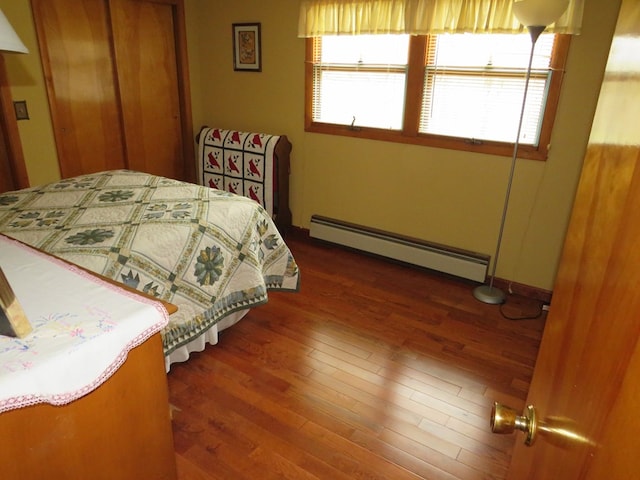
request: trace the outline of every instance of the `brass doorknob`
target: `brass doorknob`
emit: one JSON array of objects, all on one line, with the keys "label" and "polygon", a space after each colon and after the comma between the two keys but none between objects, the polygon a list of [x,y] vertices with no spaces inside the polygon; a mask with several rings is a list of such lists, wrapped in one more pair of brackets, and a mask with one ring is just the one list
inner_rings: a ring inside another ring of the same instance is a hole
[{"label": "brass doorknob", "polygon": [[525,444],[530,447],[535,441],[537,430],[537,421],[535,409],[532,405],[527,406],[523,416],[519,416],[515,410],[511,408],[495,402],[491,414],[491,429],[493,433],[504,434],[509,434],[514,432],[514,430],[519,430],[526,433]]}]

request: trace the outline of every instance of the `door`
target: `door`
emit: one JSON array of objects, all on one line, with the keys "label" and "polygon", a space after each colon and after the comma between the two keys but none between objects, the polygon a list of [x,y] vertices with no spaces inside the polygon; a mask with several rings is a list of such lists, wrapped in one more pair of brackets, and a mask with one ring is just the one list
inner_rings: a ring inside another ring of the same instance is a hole
[{"label": "door", "polygon": [[113,169],[126,168],[179,179],[192,179],[195,167],[190,102],[183,0],[32,0],[34,15],[49,97],[62,177]]},{"label": "door", "polygon": [[636,120],[640,107],[640,1],[623,0],[616,31],[587,151],[547,322],[527,402],[535,406],[540,421],[537,438],[531,447],[526,447],[521,438],[517,440],[508,476],[510,480],[535,479],[636,479],[640,470],[640,416],[637,411],[640,406],[640,129]]},{"label": "door", "polygon": [[127,148],[128,168],[182,180],[184,173],[178,81],[178,76],[173,5],[148,1],[111,0],[112,27],[124,125],[124,130]]},{"label": "door", "polygon": [[32,4],[44,70],[61,174],[65,178],[82,174],[126,167],[124,143],[122,134],[114,63],[111,52],[110,29],[106,2],[93,0],[33,0]]}]

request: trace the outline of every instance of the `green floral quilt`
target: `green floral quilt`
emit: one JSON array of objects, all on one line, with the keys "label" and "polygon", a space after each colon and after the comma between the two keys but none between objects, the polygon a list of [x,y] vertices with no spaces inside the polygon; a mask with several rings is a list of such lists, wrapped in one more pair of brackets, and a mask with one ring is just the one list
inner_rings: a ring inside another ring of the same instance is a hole
[{"label": "green floral quilt", "polygon": [[165,356],[195,338],[230,313],[265,303],[270,290],[298,291],[299,285],[299,270],[292,255],[266,211],[252,199],[197,185],[132,171],[118,170],[67,179],[43,186],[0,194],[0,232],[11,237],[178,306],[163,334]]}]

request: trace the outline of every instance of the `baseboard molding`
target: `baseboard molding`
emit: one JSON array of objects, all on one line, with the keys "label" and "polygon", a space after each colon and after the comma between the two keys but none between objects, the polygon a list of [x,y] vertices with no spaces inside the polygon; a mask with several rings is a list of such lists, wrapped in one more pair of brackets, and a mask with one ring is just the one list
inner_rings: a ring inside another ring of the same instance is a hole
[{"label": "baseboard molding", "polygon": [[494,280],[494,286],[506,292],[512,291],[511,293],[527,298],[539,301],[543,303],[550,304],[551,302],[552,292],[547,290],[514,282],[496,277]]},{"label": "baseboard molding", "polygon": [[[504,291],[527,298],[539,301],[543,303],[551,304],[552,292],[547,290],[519,283],[496,277],[494,280],[494,285]],[[394,261],[381,256],[370,254],[336,244],[323,241],[311,237],[309,229],[293,226],[287,231],[287,237],[290,236],[310,242],[327,244],[337,248],[342,248],[359,252],[365,255],[372,255],[388,261]],[[411,267],[420,269],[421,267],[409,264],[405,264]],[[428,271],[428,269],[423,270]]]}]

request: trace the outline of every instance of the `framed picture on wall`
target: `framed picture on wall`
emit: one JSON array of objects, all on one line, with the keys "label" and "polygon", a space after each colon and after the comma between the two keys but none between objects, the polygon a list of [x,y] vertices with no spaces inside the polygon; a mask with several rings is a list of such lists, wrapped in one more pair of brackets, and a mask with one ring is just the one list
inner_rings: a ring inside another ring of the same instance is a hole
[{"label": "framed picture on wall", "polygon": [[236,23],[232,25],[233,41],[233,52],[234,70],[239,71],[247,71],[260,72],[262,64],[261,53],[261,23]]}]

